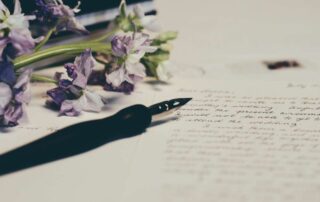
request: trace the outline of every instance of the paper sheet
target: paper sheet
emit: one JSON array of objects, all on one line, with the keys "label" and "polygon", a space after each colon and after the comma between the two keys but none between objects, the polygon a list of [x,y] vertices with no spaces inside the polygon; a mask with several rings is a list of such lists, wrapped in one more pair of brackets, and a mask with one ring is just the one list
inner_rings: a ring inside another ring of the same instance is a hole
[{"label": "paper sheet", "polygon": [[[301,76],[313,78],[302,69],[297,71],[279,71],[268,74],[255,74],[254,76],[244,69],[241,76],[224,71],[222,67],[215,75],[213,70],[214,66],[203,67],[189,65],[186,71],[182,71],[167,85],[151,81],[139,84],[135,92],[129,96],[117,93],[104,92],[100,87],[93,87],[98,93],[109,98],[109,103],[102,113],[98,114],[92,113],[85,113],[76,118],[64,117],[58,117],[56,112],[46,108],[44,104],[46,99],[45,91],[53,87],[52,85],[36,84],[32,85],[33,99],[28,109],[29,123],[0,133],[0,153],[7,151],[53,132],[57,129],[82,121],[101,118],[110,115],[126,106],[138,103],[149,105],[164,100],[184,96],[191,96],[196,98],[180,112],[180,120],[175,120],[175,116],[169,118],[168,122],[151,127],[145,135],[112,143],[85,154],[64,160],[34,168],[0,178],[0,192],[1,198],[12,202],[25,201],[73,201],[84,202],[93,199],[97,202],[110,201],[120,201],[124,193],[125,201],[136,201],[135,199],[143,201],[151,200],[178,201],[177,196],[189,196],[189,201],[198,201],[199,197],[206,197],[205,193],[214,195],[206,196],[209,200],[219,198],[211,191],[212,182],[202,182],[210,173],[221,176],[210,165],[198,164],[206,170],[199,170],[200,174],[189,175],[174,173],[168,173],[164,170],[184,167],[190,163],[185,162],[181,165],[177,165],[172,161],[174,168],[168,167],[168,162],[163,160],[170,157],[166,143],[172,141],[176,144],[178,140],[172,140],[172,132],[177,132],[179,139],[183,131],[176,131],[180,128],[188,130],[190,126],[192,129],[203,128],[201,122],[187,122],[183,117],[191,119],[198,114],[188,114],[188,109],[192,108],[210,92],[231,90],[235,92],[255,95],[266,94],[289,96],[287,89],[274,91],[269,89],[279,89],[277,85],[270,82],[260,83],[252,80],[252,77],[261,80],[286,80],[291,81],[302,80]],[[301,85],[294,82],[296,88],[291,90],[291,94],[305,92],[304,81]],[[306,91],[307,95],[313,94],[317,96],[316,85],[312,89]],[[251,190],[252,181],[244,182],[248,194]],[[196,137],[191,134],[192,138],[206,141],[207,135]],[[303,186],[305,190],[313,193],[314,187]],[[221,76],[227,80],[223,82],[215,82]],[[221,190],[230,191],[222,186],[213,185]],[[211,150],[206,151],[204,146],[204,153],[211,154]],[[44,73],[53,75],[51,71],[45,71]],[[237,184],[230,189],[238,189]],[[227,135],[223,138],[229,139],[231,135]],[[243,81],[234,81],[235,77]],[[212,157],[211,161],[215,161],[217,157]],[[237,177],[229,179],[239,181]],[[248,90],[258,87],[255,91]],[[179,77],[188,80],[181,81]],[[211,110],[209,104],[206,109]],[[200,106],[199,113],[203,112]],[[251,79],[249,83],[244,81]],[[192,170],[186,172],[197,172]],[[252,177],[247,179],[256,179]],[[143,191],[146,188],[148,192]]]},{"label": "paper sheet", "polygon": [[161,96],[194,97],[193,101],[176,113],[178,119],[165,123],[165,127],[159,126],[152,127],[142,138],[127,184],[123,201],[142,202],[195,202],[227,201],[234,202],[238,201],[267,202],[273,201],[290,202],[299,202],[303,201],[316,202],[320,200],[320,161],[319,157],[320,147],[320,85],[316,83],[300,82],[279,82],[237,81],[183,80],[176,88],[166,89]]}]

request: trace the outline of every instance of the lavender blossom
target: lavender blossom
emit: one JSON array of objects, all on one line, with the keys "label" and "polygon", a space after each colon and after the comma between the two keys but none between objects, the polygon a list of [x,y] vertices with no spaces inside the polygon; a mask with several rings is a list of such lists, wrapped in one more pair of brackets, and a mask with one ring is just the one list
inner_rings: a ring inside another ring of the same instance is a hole
[{"label": "lavender blossom", "polygon": [[81,111],[97,112],[101,111],[104,105],[104,101],[102,97],[90,91],[86,87],[90,76],[95,65],[95,61],[92,56],[92,52],[88,49],[78,57],[74,60],[76,61],[72,64],[66,64],[65,68],[70,79],[62,79],[61,74],[59,74],[55,77],[58,79],[58,87],[52,89],[47,92],[48,95],[51,99],[47,101],[47,104],[55,106],[60,109],[60,115],[72,116],[76,116],[80,115]]},{"label": "lavender blossom", "polygon": [[88,34],[88,32],[83,25],[81,25],[75,17],[76,13],[80,12],[80,1],[79,1],[77,6],[73,9],[68,6],[64,4],[62,0],[36,0],[36,4],[39,8],[36,13],[37,17],[39,21],[54,28],[55,28],[56,32],[65,31],[71,31],[80,33],[84,34]]},{"label": "lavender blossom", "polygon": [[132,90],[135,88],[129,85],[135,85],[139,81],[143,79],[146,75],[146,71],[144,65],[140,63],[141,58],[147,53],[155,52],[157,48],[150,45],[152,41],[150,39],[148,34],[139,33],[127,32],[129,33],[119,33],[114,36],[111,42],[112,46],[112,55],[113,55],[111,67],[106,74],[106,78],[107,86],[104,88],[116,91],[125,91]]},{"label": "lavender blossom", "polygon": [[[10,71],[8,70],[0,72],[0,126],[5,127],[12,127],[17,125],[22,122],[23,118],[25,118],[26,114],[24,109],[25,105],[29,103],[31,99],[31,95],[29,85],[31,74],[31,70],[29,69],[21,73],[21,74],[13,83],[11,79],[16,77],[9,74],[15,74],[14,71]],[[13,68],[13,65],[8,63],[0,63],[0,69],[4,69]]]},{"label": "lavender blossom", "polygon": [[4,3],[0,0],[0,23],[1,21],[0,28],[0,55],[2,56],[4,51],[6,50],[6,53],[11,53],[6,55],[2,57],[8,56],[12,58],[28,53],[32,52],[32,51],[36,44],[40,42],[43,38],[41,37],[37,39],[33,39],[31,33],[29,29],[29,20],[34,20],[36,16],[26,16],[22,13],[20,1],[18,0],[15,1],[15,6],[13,14],[11,14],[7,7],[3,4]]}]

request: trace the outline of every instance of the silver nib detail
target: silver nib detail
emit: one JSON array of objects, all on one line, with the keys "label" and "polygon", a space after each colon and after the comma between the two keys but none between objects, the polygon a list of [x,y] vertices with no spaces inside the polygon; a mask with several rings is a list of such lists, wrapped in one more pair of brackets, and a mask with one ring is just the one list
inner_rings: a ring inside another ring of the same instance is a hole
[{"label": "silver nib detail", "polygon": [[155,104],[149,107],[150,111],[152,115],[152,120],[159,120],[166,116],[170,115],[171,114],[180,108],[184,105],[188,103],[193,98],[177,98],[179,99],[174,99],[167,101],[162,102],[157,104]]}]

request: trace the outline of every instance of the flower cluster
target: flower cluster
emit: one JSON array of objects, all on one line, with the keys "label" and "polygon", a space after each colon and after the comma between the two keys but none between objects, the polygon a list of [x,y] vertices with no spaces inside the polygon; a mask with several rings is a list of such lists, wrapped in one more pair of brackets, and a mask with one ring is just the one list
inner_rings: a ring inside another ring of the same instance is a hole
[{"label": "flower cluster", "polygon": [[88,32],[84,26],[79,23],[75,17],[76,13],[80,12],[80,1],[77,6],[73,9],[68,6],[64,4],[62,0],[36,0],[36,4],[39,8],[35,13],[37,17],[38,20],[43,24],[49,26],[49,28],[53,29],[57,32],[64,31],[70,31],[88,34]]},{"label": "flower cluster", "polygon": [[95,61],[90,50],[89,49],[76,58],[74,63],[65,64],[65,68],[70,79],[62,79],[62,73],[56,73],[56,79],[59,86],[46,92],[51,99],[47,101],[47,104],[60,109],[60,115],[73,116],[77,116],[83,111],[96,112],[100,112],[104,105],[104,101],[102,97],[90,91],[86,88],[89,77],[95,65]]},{"label": "flower cluster", "polygon": [[142,80],[146,75],[146,70],[144,66],[140,61],[143,56],[147,53],[151,53],[157,50],[157,47],[151,46],[151,41],[148,35],[141,33],[128,32],[126,33],[119,33],[113,37],[111,42],[112,50],[112,54],[107,68],[106,75],[106,84],[105,89],[110,90],[119,91],[129,93],[134,89],[134,86],[137,82]]},{"label": "flower cluster", "polygon": [[[166,32],[154,37],[160,29],[160,27],[155,16],[146,16],[140,6],[136,6],[133,13],[127,13],[124,1],[121,2],[119,14],[110,26],[114,29],[120,30],[111,38],[111,42],[112,54],[103,56],[106,62],[105,75],[103,76],[96,74],[90,79],[95,83],[103,84],[105,90],[109,90],[114,91],[128,93],[132,92],[136,83],[148,75],[156,78],[162,81],[167,81],[172,77],[168,70],[172,65],[169,61],[171,48],[170,41],[174,40],[177,36],[177,32]],[[105,82],[100,80],[105,78]]]},{"label": "flower cluster", "polygon": [[148,73],[147,71],[148,76],[155,77],[160,80],[163,81],[167,82],[172,76],[168,70],[172,68],[173,64],[170,61],[170,54],[172,47],[173,46],[169,43],[173,40],[176,39],[178,33],[174,32],[164,32],[156,37],[153,41],[151,45],[158,47],[157,51],[150,53],[146,54],[146,55],[141,61],[146,67],[148,71]]},{"label": "flower cluster", "polygon": [[29,21],[35,19],[35,16],[25,16],[22,12],[20,1],[16,0],[14,12],[11,14],[8,8],[3,4],[2,0],[0,0],[0,56],[2,56],[0,59],[7,57],[13,58],[24,54],[31,53],[36,44],[42,40],[42,37],[37,39],[33,39],[31,33],[29,29]]},{"label": "flower cluster", "polygon": [[[1,0],[0,1],[0,127],[11,127],[22,123],[26,116],[26,107],[31,98],[29,81],[37,81],[55,83],[55,87],[47,91],[46,105],[51,108],[59,110],[59,116],[77,116],[84,112],[100,112],[106,104],[106,99],[91,90],[88,85],[101,85],[105,91],[123,92],[129,94],[135,89],[135,85],[147,76],[166,81],[171,77],[167,69],[172,65],[169,61],[171,49],[170,41],[176,38],[177,34],[173,32],[160,33],[160,27],[154,15],[146,15],[140,6],[136,6],[131,13],[127,13],[125,0],[121,2],[118,16],[112,21],[104,34],[95,39],[52,47],[44,49],[46,43],[53,33],[68,31],[84,34],[89,34],[86,28],[77,21],[76,15],[80,10],[80,1],[74,9],[70,7],[61,0],[34,0],[38,9],[31,15],[24,15],[19,0],[15,0],[15,7],[12,13]],[[64,64],[65,73],[58,72],[51,78],[31,73],[37,68],[35,64],[39,61],[64,54],[77,56],[73,63]],[[32,19],[46,29],[45,37],[42,33],[29,30],[29,23]],[[103,70],[95,70],[98,63],[104,66]],[[42,36],[36,39],[32,36]]]}]

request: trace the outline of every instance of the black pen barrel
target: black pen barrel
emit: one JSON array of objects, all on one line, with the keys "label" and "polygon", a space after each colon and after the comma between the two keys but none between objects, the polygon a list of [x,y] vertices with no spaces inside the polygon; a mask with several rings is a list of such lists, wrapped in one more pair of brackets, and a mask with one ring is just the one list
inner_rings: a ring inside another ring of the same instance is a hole
[{"label": "black pen barrel", "polygon": [[113,141],[137,135],[144,131],[151,124],[151,115],[149,109],[142,105],[135,105],[122,110],[110,117],[104,119],[85,122],[70,126],[26,145],[4,154],[0,155],[0,176],[24,169],[50,162],[65,158],[86,152]]}]

